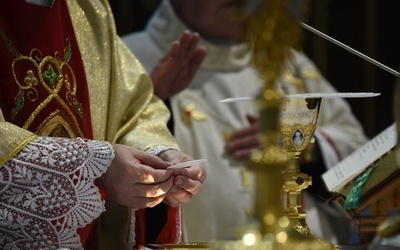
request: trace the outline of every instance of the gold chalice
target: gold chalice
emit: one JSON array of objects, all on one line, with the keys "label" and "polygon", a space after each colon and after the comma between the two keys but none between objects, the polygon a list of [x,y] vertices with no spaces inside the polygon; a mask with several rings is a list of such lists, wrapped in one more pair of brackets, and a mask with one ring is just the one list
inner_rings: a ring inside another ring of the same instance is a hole
[{"label": "gold chalice", "polygon": [[280,146],[288,155],[292,159],[287,166],[283,174],[284,181],[283,185],[285,209],[285,213],[297,230],[304,235],[312,235],[305,221],[306,213],[302,208],[302,202],[301,191],[305,189],[313,183],[311,177],[304,173],[300,172],[298,160],[301,154],[314,140],[313,135],[316,129],[319,114],[322,101],[322,97],[312,98],[303,97],[299,94],[294,97],[285,97],[281,107],[280,124],[278,132],[278,142]]},{"label": "gold chalice", "polygon": [[313,136],[317,127],[317,123],[323,99],[322,96],[307,94],[298,94],[294,95],[288,95],[284,98],[281,109],[278,132],[278,142],[280,146],[290,159],[283,173],[283,185],[282,187],[285,207],[284,212],[285,216],[289,219],[291,227],[295,229],[299,234],[291,232],[289,237],[321,242],[325,249],[340,249],[331,243],[326,243],[318,239],[311,231],[307,225],[306,220],[306,213],[302,208],[302,200],[301,191],[312,185],[312,178],[308,175],[300,171],[299,164],[299,157],[307,148],[315,140]]},{"label": "gold chalice", "polygon": [[[223,250],[240,249],[248,250],[269,249],[275,250],[286,249],[313,249],[317,250],[330,249],[338,249],[337,247],[322,241],[312,234],[305,221],[306,214],[301,208],[301,191],[311,185],[311,177],[299,171],[298,159],[300,155],[313,139],[313,135],[316,128],[323,97],[306,98],[302,95],[284,96],[278,89],[266,89],[255,99],[260,109],[261,129],[263,149],[253,153],[248,165],[254,172],[256,185],[254,211],[254,219],[256,223],[243,230],[241,239],[233,242],[218,242],[213,249]],[[282,199],[282,189],[286,198]]]}]

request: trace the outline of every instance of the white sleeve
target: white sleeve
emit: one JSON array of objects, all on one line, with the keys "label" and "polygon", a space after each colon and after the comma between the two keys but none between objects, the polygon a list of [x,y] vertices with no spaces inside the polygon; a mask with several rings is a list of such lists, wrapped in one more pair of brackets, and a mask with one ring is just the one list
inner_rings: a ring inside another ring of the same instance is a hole
[{"label": "white sleeve", "polygon": [[0,249],[56,249],[60,248],[81,249],[80,239],[76,230],[85,226],[98,217],[104,210],[104,202],[101,198],[98,188],[94,185],[94,180],[99,177],[106,171],[114,157],[113,146],[107,142],[90,140],[43,137],[38,137],[32,141],[4,165],[0,167]]},{"label": "white sleeve", "polygon": [[339,154],[337,150],[330,140],[317,129],[314,134],[315,137],[318,142],[319,148],[322,155],[322,158],[326,167],[326,169],[330,169],[331,168],[341,161],[340,155]]}]

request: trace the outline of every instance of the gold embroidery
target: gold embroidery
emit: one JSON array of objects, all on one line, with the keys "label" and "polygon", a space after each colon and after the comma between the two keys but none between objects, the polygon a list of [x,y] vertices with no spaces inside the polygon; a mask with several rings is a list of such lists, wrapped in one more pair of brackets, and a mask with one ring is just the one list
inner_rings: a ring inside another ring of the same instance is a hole
[{"label": "gold embroidery", "polygon": [[52,113],[39,125],[37,130],[35,133],[39,135],[50,136],[62,137],[69,138],[75,138],[82,134],[80,131],[79,127],[71,127],[72,122],[70,122],[69,117],[59,110],[57,110]]},{"label": "gold embroidery", "polygon": [[[69,39],[66,40],[66,46],[63,51],[64,58],[57,50],[53,56],[47,56],[43,57],[42,52],[37,48],[32,49],[29,56],[23,56],[17,51],[10,40],[6,36],[3,30],[0,28],[0,34],[8,50],[16,57],[12,63],[12,71],[14,79],[20,89],[15,98],[16,107],[12,109],[11,114],[12,119],[14,119],[25,103],[25,96],[32,102],[38,101],[38,92],[36,88],[39,86],[43,87],[48,93],[48,95],[43,102],[39,104],[37,108],[32,113],[22,128],[27,129],[31,125],[35,118],[52,100],[56,100],[64,109],[71,118],[74,127],[79,128],[76,118],[68,107],[69,105],[76,112],[83,122],[85,122],[85,116],[83,112],[82,104],[78,100],[76,96],[77,84],[74,72],[68,62],[71,57],[71,45]],[[19,82],[16,72],[16,64],[29,62],[36,72],[31,69],[27,70],[23,83]],[[64,85],[66,89],[66,99],[68,104],[58,95]],[[78,136],[82,136],[81,131]]]},{"label": "gold embroidery", "polygon": [[24,78],[24,82],[28,84],[28,85],[31,84],[36,86],[38,82],[37,78],[35,77],[33,72],[32,70],[28,70],[27,72],[27,76]]}]

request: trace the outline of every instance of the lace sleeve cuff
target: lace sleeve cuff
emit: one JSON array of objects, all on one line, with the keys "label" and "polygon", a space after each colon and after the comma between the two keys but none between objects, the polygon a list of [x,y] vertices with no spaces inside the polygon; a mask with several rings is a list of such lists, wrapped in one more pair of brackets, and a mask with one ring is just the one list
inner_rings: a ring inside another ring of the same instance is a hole
[{"label": "lace sleeve cuff", "polygon": [[108,169],[115,155],[111,143],[91,140],[42,137],[38,137],[25,146],[21,151],[0,168],[0,223],[2,230],[0,230],[0,249],[35,249],[82,248],[76,229],[85,226],[98,217],[104,210],[104,203],[97,188],[93,180],[99,177]]}]

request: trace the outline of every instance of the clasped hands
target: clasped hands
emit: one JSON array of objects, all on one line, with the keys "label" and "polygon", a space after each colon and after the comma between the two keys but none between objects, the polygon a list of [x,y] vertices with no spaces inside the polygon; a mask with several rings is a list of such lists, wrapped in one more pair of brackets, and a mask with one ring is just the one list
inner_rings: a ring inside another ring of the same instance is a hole
[{"label": "clasped hands", "polygon": [[107,171],[98,180],[98,184],[106,193],[109,198],[122,205],[136,209],[149,207],[153,207],[162,202],[174,207],[184,203],[188,203],[192,200],[192,196],[200,191],[203,183],[206,177],[206,172],[203,165],[195,165],[189,168],[177,169],[165,169],[168,167],[177,163],[193,160],[193,158],[177,150],[172,149],[165,151],[158,156],[155,156],[129,146],[118,144],[114,144],[115,157]]}]

